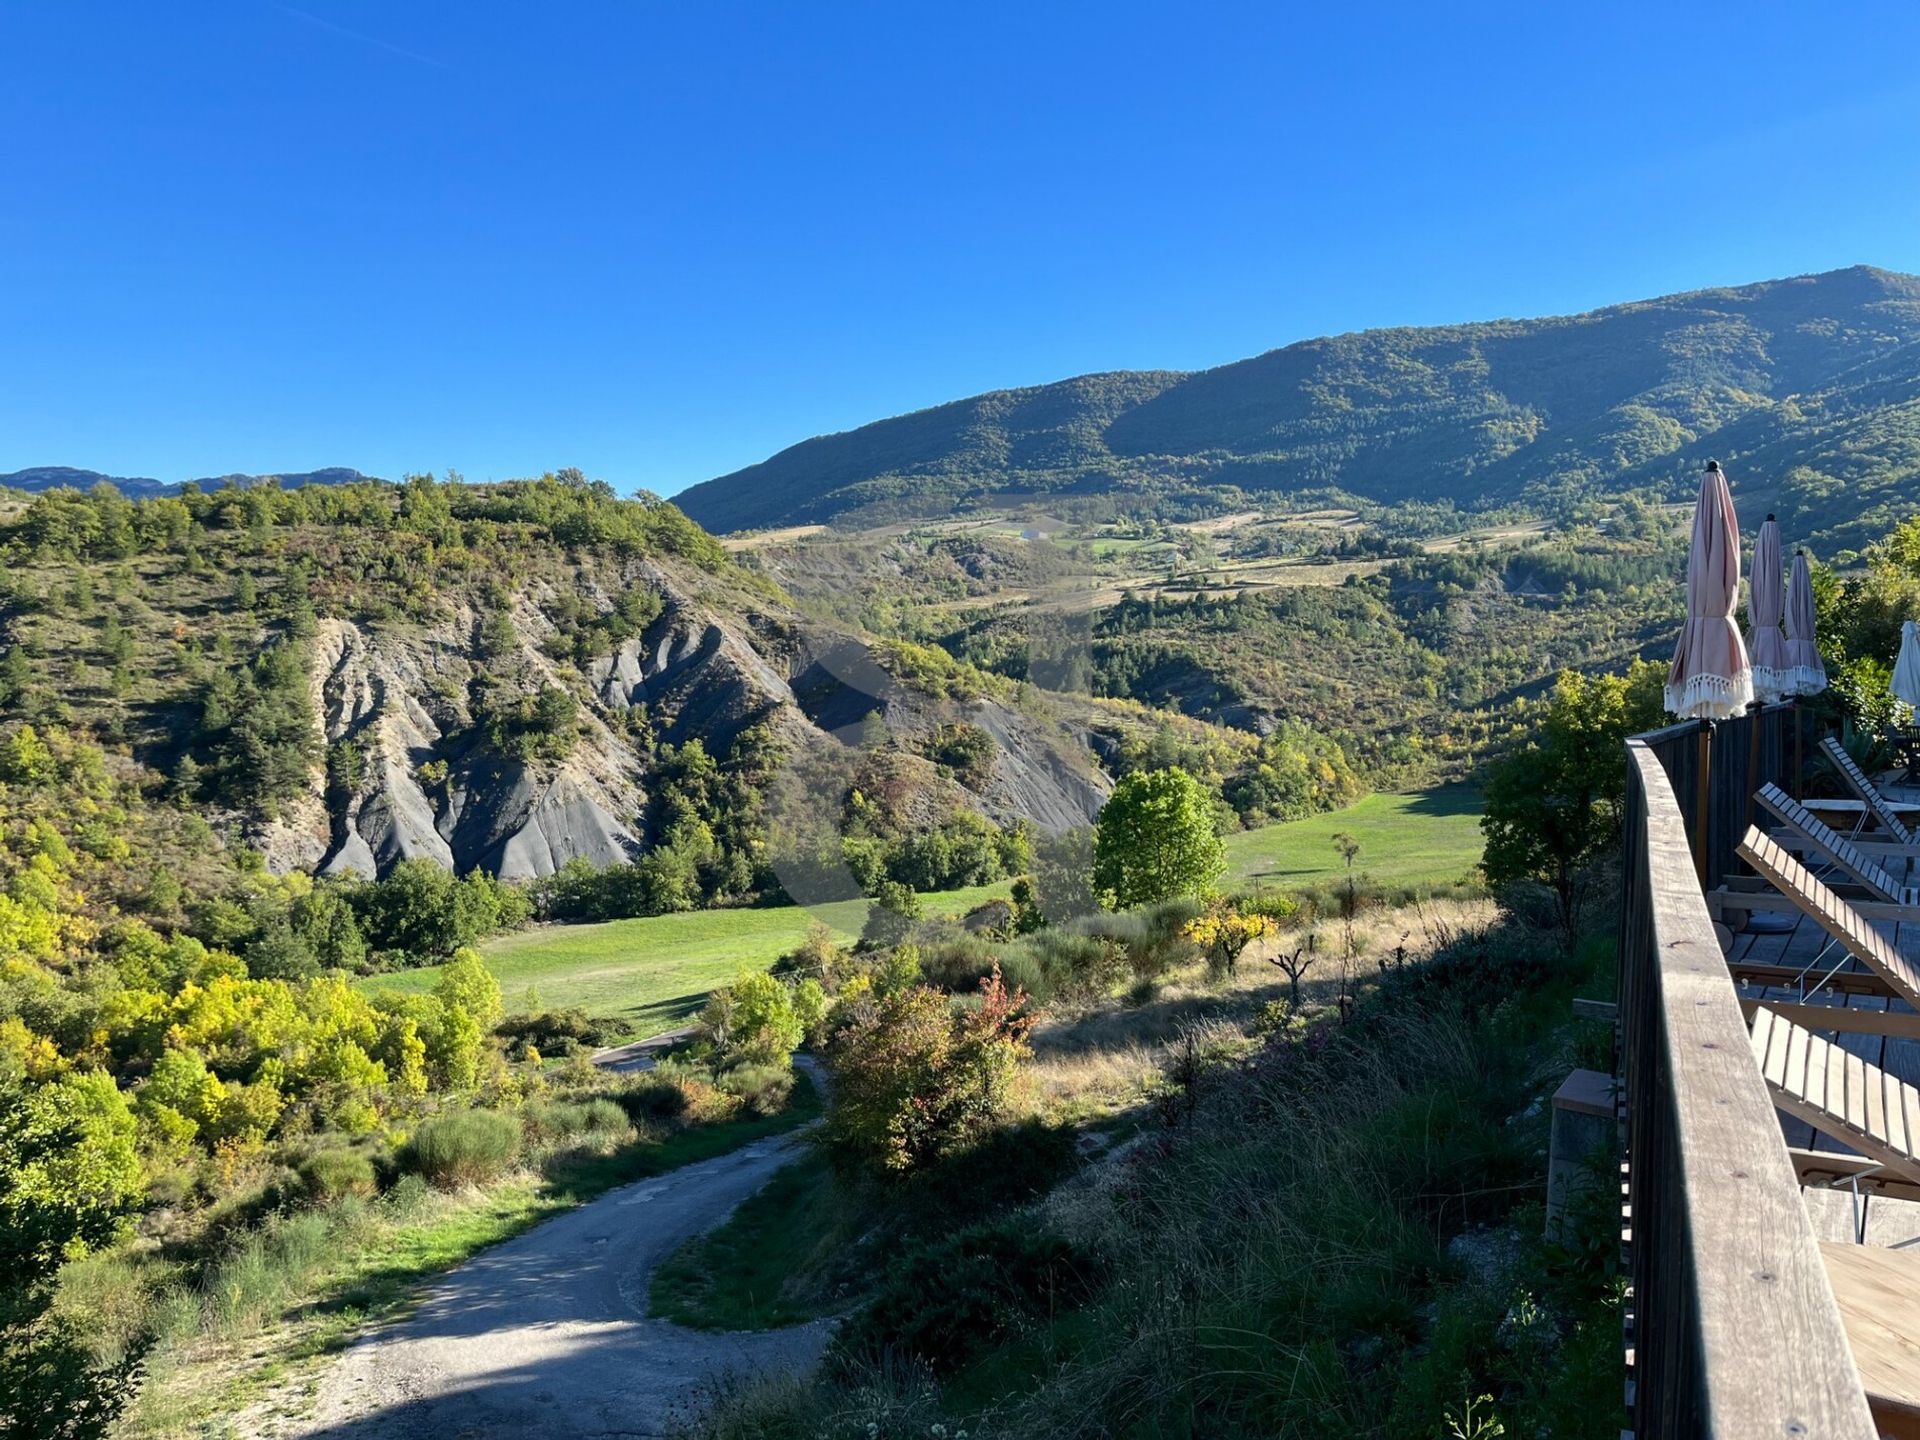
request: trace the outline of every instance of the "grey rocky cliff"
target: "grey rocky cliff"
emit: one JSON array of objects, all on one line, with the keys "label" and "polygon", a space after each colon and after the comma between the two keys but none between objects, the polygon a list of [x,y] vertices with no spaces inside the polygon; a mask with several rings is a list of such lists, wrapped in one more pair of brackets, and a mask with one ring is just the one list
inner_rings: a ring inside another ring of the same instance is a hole
[{"label": "grey rocky cliff", "polygon": [[[475,612],[460,606],[434,622],[360,624],[336,618],[321,620],[312,647],[312,698],[317,728],[329,746],[351,741],[361,759],[361,781],[352,795],[328,795],[318,765],[308,793],[255,836],[275,868],[373,876],[406,859],[426,859],[463,872],[476,866],[514,881],[546,876],[578,857],[600,868],[643,854],[650,781],[627,724],[638,706],[657,741],[680,745],[698,737],[714,755],[725,755],[743,729],[763,724],[791,755],[818,754],[875,709],[908,745],[947,719],[965,718],[992,733],[999,748],[990,776],[976,795],[959,797],[1003,823],[1025,819],[1046,830],[1087,822],[1111,788],[1078,737],[997,701],[940,702],[889,679],[857,639],[808,624],[773,602],[728,606],[709,603],[673,574],[642,560],[602,583],[644,586],[661,596],[660,615],[643,631],[575,670],[547,653],[555,634],[539,584],[516,592],[511,610],[516,648],[491,664],[528,686],[559,685],[579,699],[580,736],[563,761],[501,757],[477,742],[469,709],[470,686],[484,670]],[[615,596],[584,580],[579,594],[598,610],[610,609]]]}]

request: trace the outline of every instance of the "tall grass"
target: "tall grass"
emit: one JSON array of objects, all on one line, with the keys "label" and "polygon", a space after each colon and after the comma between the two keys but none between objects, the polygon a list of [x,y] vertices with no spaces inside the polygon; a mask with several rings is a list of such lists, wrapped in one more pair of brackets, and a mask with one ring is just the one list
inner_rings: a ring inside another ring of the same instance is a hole
[{"label": "tall grass", "polygon": [[[1427,918],[1443,949],[1429,962],[1402,935],[1419,917],[1369,915],[1362,1004],[1343,1024],[1326,977],[1309,999],[1314,1016],[1255,1045],[1225,1016],[1170,1046],[1154,1007],[1096,1012],[1061,1024],[1053,1065],[1138,1064],[1138,1046],[1163,1056],[1156,1121],[1026,1213],[1025,1226],[1100,1257],[1103,1287],[1090,1304],[1039,1318],[939,1384],[897,1361],[865,1367],[854,1356],[816,1382],[724,1385],[692,1431],[708,1440],[925,1436],[934,1424],[997,1437],[1070,1440],[1098,1437],[1439,1436],[1466,1396],[1488,1394],[1506,1433],[1575,1439],[1617,1432],[1619,1293],[1604,1271],[1605,1244],[1562,1251],[1540,1242],[1548,1093],[1576,1056],[1569,998],[1605,945],[1567,956],[1552,938],[1515,926],[1460,925],[1436,912]],[[911,1314],[889,1321],[909,1336],[920,1322]],[[1243,988],[1216,997],[1249,1004]]]}]

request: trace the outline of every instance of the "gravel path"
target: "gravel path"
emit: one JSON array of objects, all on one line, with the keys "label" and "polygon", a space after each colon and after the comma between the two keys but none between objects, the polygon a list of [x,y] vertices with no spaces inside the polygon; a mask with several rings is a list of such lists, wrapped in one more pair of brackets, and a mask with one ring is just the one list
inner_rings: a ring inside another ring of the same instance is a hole
[{"label": "gravel path", "polygon": [[661,1435],[674,1414],[683,1412],[701,1381],[719,1372],[813,1363],[830,1337],[828,1321],[763,1333],[709,1334],[646,1318],[648,1282],[653,1267],[684,1239],[715,1227],[797,1153],[803,1141],[789,1134],[624,1187],[482,1253],[436,1282],[413,1317],[359,1340],[323,1374],[312,1412],[278,1433],[308,1437],[457,1440],[471,1436],[612,1437]]}]

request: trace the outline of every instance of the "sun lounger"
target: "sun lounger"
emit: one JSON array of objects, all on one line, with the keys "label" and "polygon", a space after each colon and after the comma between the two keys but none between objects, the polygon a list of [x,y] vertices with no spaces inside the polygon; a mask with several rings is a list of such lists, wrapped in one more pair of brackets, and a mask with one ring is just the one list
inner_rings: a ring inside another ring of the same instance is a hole
[{"label": "sun lounger", "polygon": [[1910,1181],[1920,1181],[1920,1090],[1808,1029],[1763,1007],[1756,1009],[1750,1034],[1752,1050],[1776,1106]]},{"label": "sun lounger", "polygon": [[1851,840],[1841,835],[1771,782],[1755,794],[1756,801],[1811,847],[1831,860],[1835,866],[1878,898],[1888,903],[1909,906],[1920,905],[1920,890],[1899,881],[1876,860],[1862,852]]},{"label": "sun lounger", "polygon": [[1871,970],[1901,999],[1920,1010],[1920,972],[1895,946],[1845,900],[1808,871],[1804,865],[1756,827],[1751,827],[1735,852],[1808,917],[1816,922],[1847,954]]},{"label": "sun lounger", "polygon": [[1913,832],[1888,803],[1887,799],[1834,736],[1822,737],[1821,748],[1839,772],[1843,780],[1863,804],[1863,818],[1870,815],[1898,844],[1909,845],[1916,843]]}]

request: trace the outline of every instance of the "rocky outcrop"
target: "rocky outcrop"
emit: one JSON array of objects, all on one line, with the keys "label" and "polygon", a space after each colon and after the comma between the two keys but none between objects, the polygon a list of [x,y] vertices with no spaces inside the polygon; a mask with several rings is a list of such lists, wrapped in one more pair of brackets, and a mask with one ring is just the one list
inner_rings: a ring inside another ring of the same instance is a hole
[{"label": "rocky outcrop", "polygon": [[[1023,819],[1049,830],[1086,822],[1109,788],[1081,739],[997,700],[957,706],[895,681],[855,637],[810,626],[776,604],[745,596],[721,606],[650,561],[635,561],[619,574],[582,575],[575,595],[558,595],[551,579],[516,588],[511,603],[513,646],[506,654],[482,646],[480,615],[458,606],[437,621],[362,625],[336,618],[321,621],[312,645],[312,698],[317,726],[336,757],[350,761],[330,793],[317,766],[310,791],[269,828],[273,866],[374,877],[404,860],[425,859],[461,871],[479,867],[515,881],[542,877],[579,858],[601,868],[644,854],[650,787],[631,712],[641,708],[654,741],[680,745],[698,737],[718,757],[750,726],[764,725],[796,763],[842,749],[876,709],[908,753],[946,719],[965,718],[989,731],[999,747],[990,775],[974,794],[940,778],[941,806],[975,806],[1003,823]],[[561,761],[507,757],[485,744],[471,710],[489,679],[532,693],[557,685],[579,700],[579,738]],[[646,586],[661,598],[659,615],[647,628],[578,668],[551,658],[571,645],[549,617],[579,603],[609,612],[620,586]]]}]

